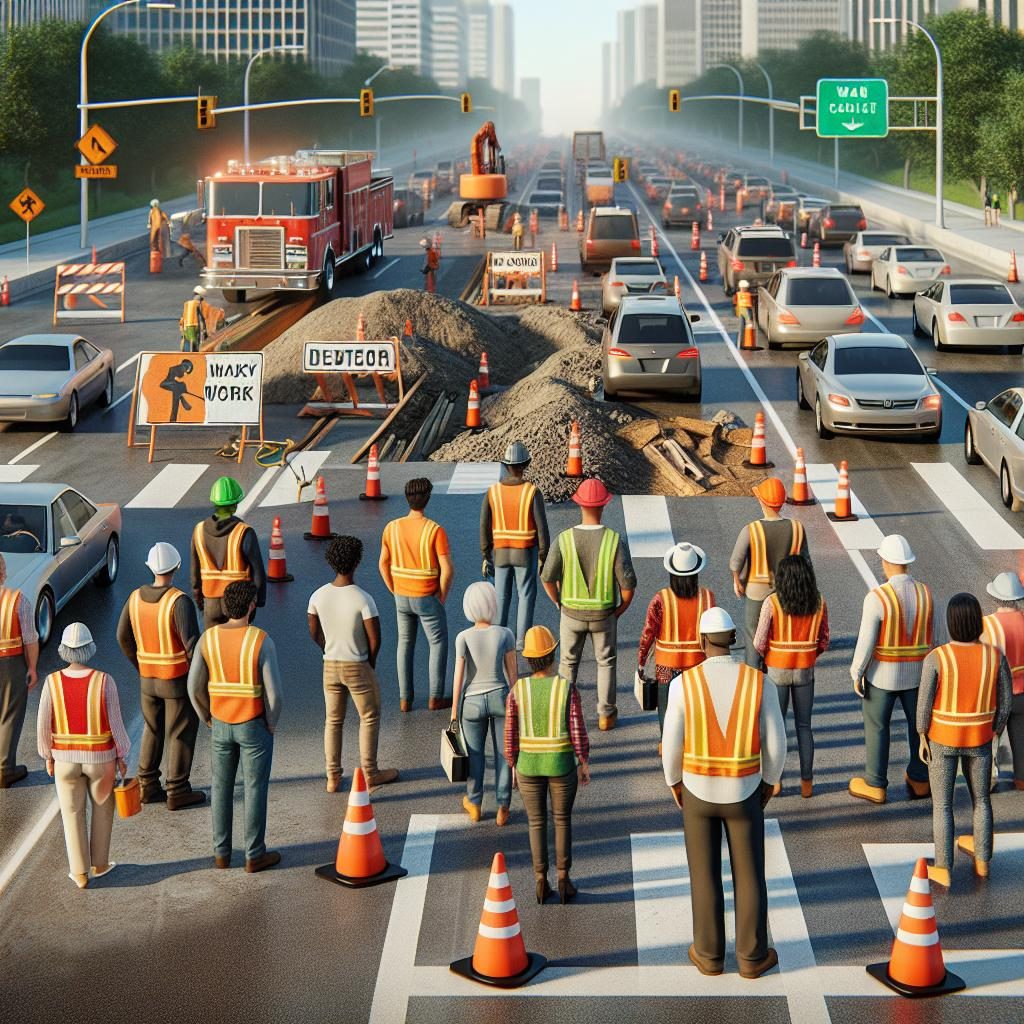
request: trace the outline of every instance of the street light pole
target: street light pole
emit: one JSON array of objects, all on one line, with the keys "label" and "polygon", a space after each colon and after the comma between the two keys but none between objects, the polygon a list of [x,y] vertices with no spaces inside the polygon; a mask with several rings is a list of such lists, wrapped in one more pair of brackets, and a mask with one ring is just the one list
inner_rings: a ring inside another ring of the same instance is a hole
[{"label": "street light pole", "polygon": [[243,83],[243,104],[246,108],[244,112],[243,133],[243,150],[244,164],[248,167],[250,160],[250,128],[249,93],[250,72],[255,61],[267,54],[278,52],[304,52],[304,47],[296,45],[279,45],[258,50],[251,56],[246,66]]},{"label": "street light pole", "polygon": [[[769,163],[774,169],[774,107],[770,102],[769,107]],[[765,79],[767,87],[769,101],[774,100],[773,82],[768,72],[763,65],[758,62],[754,62],[756,67],[760,70]]]},{"label": "street light pole", "polygon": [[388,63],[385,63],[366,79],[364,81],[364,87],[369,87],[376,77],[385,71],[389,70],[393,70]]},{"label": "street light pole", "polygon": [[738,85],[738,149],[741,153],[743,149],[743,103],[744,83],[740,72],[734,65],[727,63],[717,63],[709,67],[708,70],[712,70],[720,68],[726,68],[733,72],[736,77]]}]

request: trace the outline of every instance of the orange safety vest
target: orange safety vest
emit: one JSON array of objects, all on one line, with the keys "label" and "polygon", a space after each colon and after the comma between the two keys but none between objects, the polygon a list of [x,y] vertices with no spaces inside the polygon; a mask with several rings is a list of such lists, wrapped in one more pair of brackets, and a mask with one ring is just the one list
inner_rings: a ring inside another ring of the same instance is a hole
[{"label": "orange safety vest", "polygon": [[813,667],[816,661],[818,636],[825,607],[824,599],[820,600],[818,610],[811,615],[797,616],[785,612],[777,595],[773,593],[770,597],[772,616],[765,662],[768,667],[783,669],[804,669]]},{"label": "orange safety vest", "polygon": [[222,625],[212,627],[203,634],[201,648],[209,673],[208,689],[212,716],[222,722],[237,724],[252,720],[264,714],[263,690],[259,672],[259,657],[266,632],[254,626],[228,628]]},{"label": "orange safety vest", "polygon": [[[750,548],[749,561],[750,570],[747,582],[774,586],[774,575],[768,564],[767,555],[767,540],[762,520],[756,520],[748,525],[749,544]],[[804,528],[798,520],[788,520],[792,528],[791,544],[788,555],[800,554],[804,539]]]},{"label": "orange safety vest", "polygon": [[937,648],[938,664],[938,680],[928,738],[943,745],[958,748],[978,747],[990,743],[994,737],[993,722],[996,709],[996,691],[1001,655],[998,649],[986,643],[979,642],[972,644],[946,644]]},{"label": "orange safety vest", "polygon": [[533,547],[536,540],[536,526],[533,518],[532,509],[536,488],[532,483],[509,485],[498,483],[490,486],[488,496],[492,517],[492,537],[494,547],[523,549]]},{"label": "orange safety vest", "polygon": [[426,263],[429,270],[435,271],[439,268],[440,262],[440,256],[435,248],[432,247],[427,249],[426,256]]},{"label": "orange safety vest", "polygon": [[157,602],[147,602],[142,599],[140,591],[134,591],[129,600],[129,616],[136,643],[139,673],[142,677],[166,680],[175,680],[187,675],[189,670],[189,663],[185,647],[174,625],[173,612],[177,599],[184,596],[180,590],[172,587],[167,590]]},{"label": "orange safety vest", "polygon": [[104,672],[94,671],[87,677],[72,677],[60,672],[50,674],[46,681],[51,697],[51,746],[53,750],[72,751],[102,751],[115,749],[108,717],[104,692],[106,676]]},{"label": "orange safety vest", "polygon": [[427,596],[436,592],[440,575],[440,568],[436,553],[436,539],[440,526],[430,519],[419,520],[422,526],[417,537],[414,532],[418,521],[406,517],[391,521],[385,528],[384,538],[390,554],[390,568],[397,592],[404,592],[409,596]]},{"label": "orange safety vest", "polygon": [[8,658],[23,655],[24,646],[18,608],[22,593],[18,590],[6,588],[0,588],[0,658]]},{"label": "orange safety vest", "polygon": [[672,668],[689,669],[703,662],[706,656],[701,648],[698,627],[700,616],[707,610],[715,606],[715,595],[708,589],[700,586],[698,596],[691,598],[680,598],[668,587],[659,592],[663,611],[660,629],[655,641],[655,661],[657,665]]},{"label": "orange safety vest", "polygon": [[224,566],[218,566],[207,548],[202,521],[196,525],[193,535],[193,542],[199,561],[202,592],[204,598],[221,598],[228,584],[240,580],[250,580],[252,576],[251,568],[245,561],[242,554],[242,545],[244,534],[250,528],[244,523],[237,523],[227,538],[227,548]]},{"label": "orange safety vest", "polygon": [[1016,696],[1024,692],[1024,613],[1013,610],[1000,611],[983,618],[983,641],[997,647],[1006,657],[1012,674],[1013,692]]},{"label": "orange safety vest", "polygon": [[888,582],[871,591],[881,600],[883,612],[882,622],[873,655],[877,661],[889,663],[922,662],[932,647],[933,639],[933,612],[931,591],[924,583],[914,582],[916,597],[916,614],[911,631],[907,631],[903,607],[898,600],[894,588]]},{"label": "orange safety vest", "polygon": [[760,671],[746,665],[737,665],[737,680],[726,731],[723,732],[717,717],[703,666],[699,665],[685,671],[681,677],[685,706],[683,770],[697,775],[716,777],[742,777],[757,773],[760,769],[760,711],[764,676]]},{"label": "orange safety vest", "polygon": [[205,326],[205,316],[202,312],[202,305],[198,299],[190,299],[185,301],[183,308],[183,313],[179,323],[182,328],[191,327],[199,327],[201,319]]}]

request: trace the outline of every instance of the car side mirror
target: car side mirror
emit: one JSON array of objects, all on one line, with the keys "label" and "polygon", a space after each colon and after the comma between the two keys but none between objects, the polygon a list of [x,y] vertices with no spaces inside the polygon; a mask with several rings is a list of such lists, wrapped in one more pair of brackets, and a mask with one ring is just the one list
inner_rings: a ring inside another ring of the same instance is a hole
[{"label": "car side mirror", "polygon": [[689,313],[689,319],[691,323],[696,323],[701,321],[701,315],[696,313]]},{"label": "car side mirror", "polygon": [[983,401],[979,401],[975,403],[974,408],[978,411],[985,411],[987,407],[987,403]]},{"label": "car side mirror", "polygon": [[718,242],[720,243],[724,242],[725,237],[725,233],[720,233],[718,236]]},{"label": "car side mirror", "polygon": [[81,538],[76,534],[63,536],[60,541],[60,548],[64,549],[76,547],[81,545]]}]

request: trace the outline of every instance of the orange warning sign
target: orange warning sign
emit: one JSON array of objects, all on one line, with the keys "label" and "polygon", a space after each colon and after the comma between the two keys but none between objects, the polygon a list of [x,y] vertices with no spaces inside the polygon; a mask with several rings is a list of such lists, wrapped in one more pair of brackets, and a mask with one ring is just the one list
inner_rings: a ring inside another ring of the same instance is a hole
[{"label": "orange warning sign", "polygon": [[76,147],[89,163],[96,165],[102,163],[110,157],[117,148],[117,142],[99,124],[93,124],[75,144]]},{"label": "orange warning sign", "polygon": [[45,209],[45,205],[32,189],[25,187],[9,204],[9,208],[21,219],[28,224]]},{"label": "orange warning sign", "polygon": [[145,422],[151,424],[204,424],[206,420],[204,389],[206,378],[206,362],[201,354],[185,354],[179,353],[153,353],[140,380],[140,409],[145,407]]}]

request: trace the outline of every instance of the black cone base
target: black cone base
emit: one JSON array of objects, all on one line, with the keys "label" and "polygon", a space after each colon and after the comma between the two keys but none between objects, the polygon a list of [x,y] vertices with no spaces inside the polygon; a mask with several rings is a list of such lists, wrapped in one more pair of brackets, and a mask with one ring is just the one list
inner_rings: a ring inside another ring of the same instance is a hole
[{"label": "black cone base", "polygon": [[826,512],[827,518],[833,522],[849,522],[858,521],[859,517],[852,514],[848,516],[838,516],[833,512]]},{"label": "black cone base", "polygon": [[798,507],[811,506],[817,504],[816,500],[812,498],[810,499],[799,501],[795,500],[790,497],[787,497],[786,504]]},{"label": "black cone base", "polygon": [[888,962],[867,965],[866,970],[870,975],[893,991],[907,998],[922,998],[949,994],[964,990],[966,986],[965,982],[959,977],[947,971],[942,981],[938,985],[921,987],[910,986],[895,980],[889,975]]},{"label": "black cone base", "polygon": [[293,582],[295,578],[292,574],[287,574],[283,576],[273,577],[267,577],[268,582],[275,583]]},{"label": "black cone base", "polygon": [[376,875],[364,878],[357,878],[338,874],[335,864],[331,863],[315,869],[315,874],[321,878],[349,888],[366,888],[398,880],[407,875],[408,871],[399,865],[388,863],[383,871]]},{"label": "black cone base", "polygon": [[528,964],[525,970],[516,976],[510,977],[495,978],[477,972],[473,967],[473,956],[458,960],[450,964],[451,971],[465,978],[490,986],[509,989],[523,986],[531,980],[548,964],[545,957],[536,953],[527,953]]},{"label": "black cone base", "polygon": [[305,532],[303,535],[305,540],[328,541],[338,538],[338,533],[332,532],[323,536],[314,535],[312,532]]},{"label": "black cone base", "polygon": [[382,494],[373,496],[363,493],[359,495],[359,500],[364,501],[382,501],[387,499],[389,495]]},{"label": "black cone base", "polygon": [[770,461],[758,464],[753,463],[748,460],[744,460],[742,464],[745,468],[754,469],[775,469],[775,464]]}]

